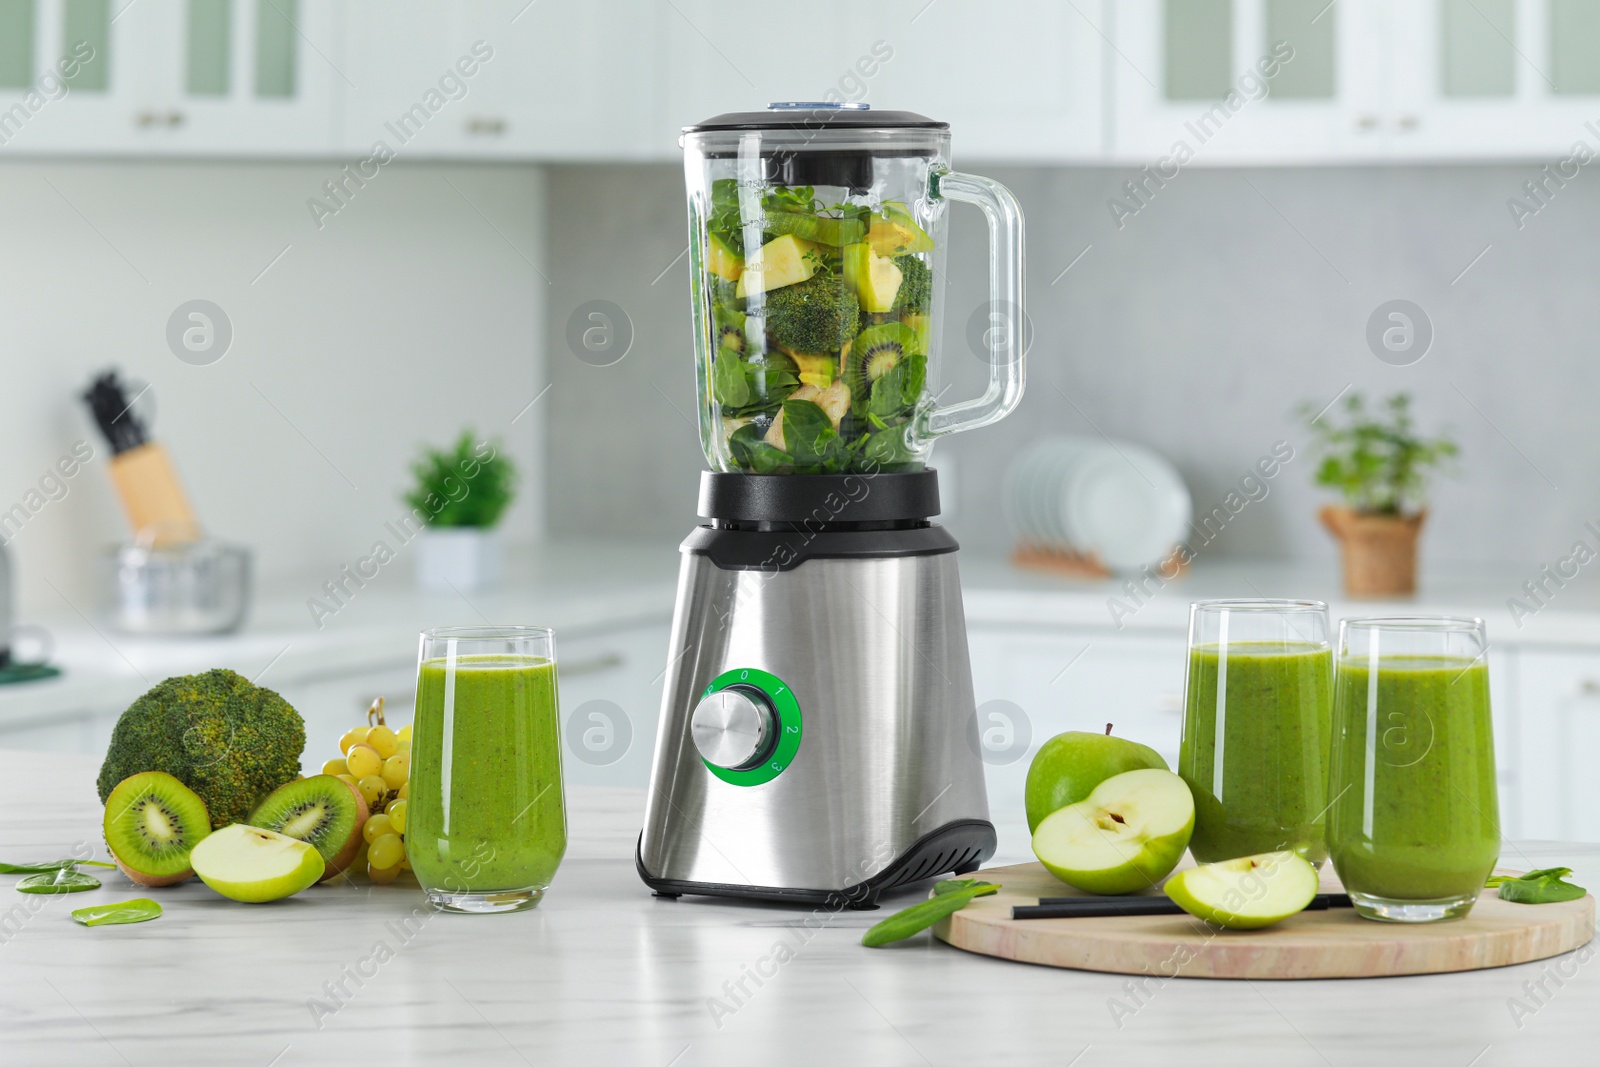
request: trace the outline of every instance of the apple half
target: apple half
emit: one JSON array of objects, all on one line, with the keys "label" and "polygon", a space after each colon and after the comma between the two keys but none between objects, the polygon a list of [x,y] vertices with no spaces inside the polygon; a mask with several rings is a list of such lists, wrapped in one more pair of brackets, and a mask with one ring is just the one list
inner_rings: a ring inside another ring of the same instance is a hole
[{"label": "apple half", "polygon": [[1320,887],[1317,871],[1306,859],[1292,851],[1278,851],[1205,864],[1175,874],[1165,885],[1165,893],[1189,914],[1231,929],[1254,929],[1274,924],[1302,911],[1312,900]]},{"label": "apple half", "polygon": [[1073,887],[1095,894],[1124,894],[1155,887],[1179,862],[1189,842],[1194,827],[1194,804],[1190,790],[1180,777],[1169,770],[1149,768],[1124,772],[1102,781],[1083,801],[1063,807],[1042,819],[1034,833],[1031,845],[1040,862],[1055,876]]},{"label": "apple half", "polygon": [[269,902],[293,895],[317,882],[324,875],[325,863],[316,847],[275,831],[242,824],[233,824],[214,831],[196,845],[189,858],[193,869],[210,888],[230,899],[251,903]]}]

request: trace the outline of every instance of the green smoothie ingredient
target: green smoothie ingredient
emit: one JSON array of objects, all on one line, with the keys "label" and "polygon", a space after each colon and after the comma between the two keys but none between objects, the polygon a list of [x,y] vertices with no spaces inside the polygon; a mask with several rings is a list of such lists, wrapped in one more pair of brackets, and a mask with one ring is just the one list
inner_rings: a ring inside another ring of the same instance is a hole
[{"label": "green smoothie ingredient", "polygon": [[1179,772],[1195,795],[1196,817],[1190,848],[1197,861],[1206,863],[1288,849],[1319,866],[1327,856],[1323,820],[1327,799],[1325,787],[1332,689],[1332,653],[1322,645],[1239,642],[1229,644],[1224,656],[1215,645],[1194,647],[1190,654]]},{"label": "green smoothie ingredient", "polygon": [[715,357],[702,387],[720,415],[721,440],[714,443],[734,468],[761,474],[912,470],[921,465],[906,443],[910,423],[925,394],[930,336],[933,242],[906,205],[855,194],[833,204],[818,198],[815,187],[755,184],[746,188],[732,178],[715,180],[705,242],[694,259]]},{"label": "green smoothie ingredient", "polygon": [[101,882],[95,877],[69,869],[63,868],[51,872],[31,875],[20,880],[15,887],[19,892],[34,894],[65,894],[93,890],[101,887]]},{"label": "green smoothie ingredient", "polygon": [[959,910],[978,897],[996,893],[1000,887],[996,884],[968,879],[943,881],[935,885],[932,897],[893,914],[867,930],[862,939],[863,946],[875,947],[905,939],[933,926],[943,919]]},{"label": "green smoothie ingredient", "polygon": [[1536,904],[1559,902],[1579,899],[1586,895],[1586,889],[1563,879],[1572,873],[1570,868],[1560,867],[1532,871],[1520,876],[1490,876],[1485,885],[1490,888],[1498,887],[1500,899],[1517,903]]},{"label": "green smoothie ingredient", "polygon": [[1358,661],[1341,662],[1335,696],[1338,731],[1332,742],[1329,790],[1328,844],[1336,868],[1348,892],[1397,901],[1438,901],[1470,899],[1481,890],[1499,855],[1498,806],[1487,666],[1480,661],[1438,656],[1383,658],[1373,679],[1369,665]]},{"label": "green smoothie ingredient", "polygon": [[71,918],[85,926],[129,924],[147,921],[160,917],[163,911],[160,904],[150,899],[141,898],[109,904],[92,906],[71,912]]},{"label": "green smoothie ingredient", "polygon": [[420,664],[405,844],[411,867],[423,885],[461,892],[495,892],[548,886],[564,854],[567,841],[562,788],[556,667],[546,659],[507,655],[460,656],[451,674],[442,658]]},{"label": "green smoothie ingredient", "polygon": [[31,864],[17,864],[0,861],[0,875],[49,873],[65,869],[74,869],[78,866],[91,866],[109,868],[114,868],[116,864],[99,861],[70,859],[57,860]]}]

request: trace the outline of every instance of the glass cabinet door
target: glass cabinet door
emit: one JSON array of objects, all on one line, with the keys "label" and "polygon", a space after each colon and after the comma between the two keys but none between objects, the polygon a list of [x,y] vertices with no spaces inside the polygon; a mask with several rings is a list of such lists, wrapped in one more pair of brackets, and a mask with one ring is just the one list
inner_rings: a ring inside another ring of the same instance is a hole
[{"label": "glass cabinet door", "polygon": [[151,21],[151,12],[113,9],[112,0],[0,0],[0,152],[15,154],[55,153],[88,147],[98,152],[115,152],[137,147],[138,132],[131,121],[127,101],[143,85],[140,67],[130,59]]},{"label": "glass cabinet door", "polygon": [[335,112],[340,88],[347,85],[348,74],[342,71],[338,29],[340,6],[323,0],[171,0],[161,5],[150,62],[152,87],[142,106],[141,117],[147,124],[149,149],[184,154],[325,154],[334,147]]},{"label": "glass cabinet door", "polygon": [[1393,6],[1395,48],[1403,54],[1395,69],[1393,116],[1402,134],[1394,140],[1397,155],[1420,158],[1531,157],[1554,163],[1570,154],[1576,141],[1585,140],[1591,153],[1600,153],[1600,135],[1585,125],[1600,118],[1600,4],[1590,0],[1432,0]]},{"label": "glass cabinet door", "polygon": [[1111,64],[1116,116],[1112,136],[1113,156],[1142,161],[1180,157],[1209,162],[1353,159],[1382,156],[1388,135],[1378,114],[1388,63],[1382,32],[1382,0],[1121,0],[1108,6],[1113,19]]}]

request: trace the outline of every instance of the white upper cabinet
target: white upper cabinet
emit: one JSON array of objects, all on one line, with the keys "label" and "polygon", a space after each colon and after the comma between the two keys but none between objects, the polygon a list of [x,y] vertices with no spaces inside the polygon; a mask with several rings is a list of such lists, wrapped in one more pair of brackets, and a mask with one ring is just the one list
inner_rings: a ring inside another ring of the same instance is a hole
[{"label": "white upper cabinet", "polygon": [[1124,160],[1171,161],[1165,169],[1188,163],[1362,158],[1382,155],[1388,131],[1379,117],[1387,60],[1381,32],[1382,0],[1122,0],[1114,5],[1116,52],[1111,60],[1117,117],[1112,139],[1112,155]]},{"label": "white upper cabinet", "polygon": [[1394,140],[1394,153],[1405,157],[1452,158],[1531,156],[1555,163],[1570,154],[1575,141],[1584,140],[1591,152],[1600,151],[1600,134],[1585,125],[1600,120],[1600,4],[1590,0],[1437,0],[1427,3],[1391,5],[1394,39],[1405,44],[1409,62],[1395,65],[1393,113],[1401,133]]},{"label": "white upper cabinet", "polygon": [[1064,3],[1059,0],[935,0],[879,0],[874,38],[893,52],[873,77],[864,79],[873,106],[916,111],[950,123],[957,167],[966,159],[1048,161],[1092,160],[1101,157],[1105,139],[1104,55],[1109,49],[1101,3]]},{"label": "white upper cabinet", "polygon": [[[326,154],[334,148],[339,8],[329,0],[190,0],[161,3],[115,3],[111,0],[0,0],[0,108],[7,108],[20,129],[3,144],[6,151],[45,152],[266,155]],[[57,93],[61,71],[68,70],[65,95]]]},{"label": "white upper cabinet", "polygon": [[877,104],[874,79],[860,75],[858,64],[872,61],[877,29],[870,4],[825,0],[800,6],[740,0],[663,0],[655,4],[660,22],[655,59],[665,77],[650,145],[654,156],[677,157],[680,129],[721,113],[760,110],[777,101],[867,100]]},{"label": "white upper cabinet", "polygon": [[759,110],[779,100],[849,101],[918,112],[951,123],[956,161],[1149,163],[1158,176],[1188,163],[1293,163],[1516,158],[1562,163],[1583,139],[1586,151],[1600,150],[1600,0],[817,0],[804,6],[733,0],[0,0],[0,153],[368,157],[379,140],[397,157],[532,160],[676,160],[680,128],[724,111]]},{"label": "white upper cabinet", "polygon": [[353,0],[349,5],[349,62],[356,87],[348,92],[342,140],[348,150],[366,152],[379,139],[400,155],[466,158],[573,159],[643,158],[655,109],[654,26],[660,14],[651,0],[602,0],[580,3],[569,0],[461,0],[443,5],[435,0]]}]

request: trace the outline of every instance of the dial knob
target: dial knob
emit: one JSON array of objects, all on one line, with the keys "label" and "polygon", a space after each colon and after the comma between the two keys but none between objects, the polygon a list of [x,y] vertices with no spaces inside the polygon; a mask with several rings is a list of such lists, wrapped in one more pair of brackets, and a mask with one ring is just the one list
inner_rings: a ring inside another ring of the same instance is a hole
[{"label": "dial knob", "polygon": [[733,685],[702,698],[692,714],[690,730],[694,744],[704,759],[714,766],[734,770],[748,769],[761,763],[767,756],[775,733],[773,708],[763,693],[753,687]]}]

